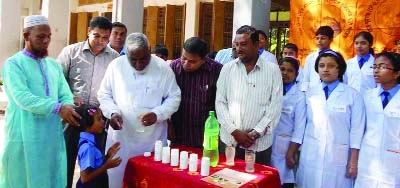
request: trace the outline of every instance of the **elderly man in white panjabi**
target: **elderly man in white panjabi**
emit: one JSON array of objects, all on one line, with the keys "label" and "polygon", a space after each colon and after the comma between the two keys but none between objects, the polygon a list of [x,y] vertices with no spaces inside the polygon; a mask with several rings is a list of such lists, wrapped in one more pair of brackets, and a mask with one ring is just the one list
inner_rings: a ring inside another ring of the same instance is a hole
[{"label": "elderly man in white panjabi", "polygon": [[135,156],[141,155],[145,152],[153,150],[155,141],[160,139],[166,144],[167,136],[167,120],[173,113],[177,111],[180,103],[181,92],[176,82],[174,74],[168,65],[161,59],[156,56],[150,54],[149,45],[147,38],[144,34],[138,33],[133,33],[128,36],[126,41],[127,51],[126,56],[122,56],[112,61],[108,67],[98,92],[98,99],[100,103],[100,107],[106,117],[111,119],[110,124],[121,126],[121,130],[108,129],[108,134],[106,148],[110,147],[114,142],[121,142],[121,149],[118,154],[122,159],[124,164],[121,165],[108,171],[110,183],[110,187],[122,187],[123,173],[128,159]]}]

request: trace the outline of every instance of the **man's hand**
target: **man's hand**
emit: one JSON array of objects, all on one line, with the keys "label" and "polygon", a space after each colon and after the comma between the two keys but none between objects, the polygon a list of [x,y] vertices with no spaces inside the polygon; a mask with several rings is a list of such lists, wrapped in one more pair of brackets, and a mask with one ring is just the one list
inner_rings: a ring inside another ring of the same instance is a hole
[{"label": "man's hand", "polygon": [[110,124],[110,125],[114,130],[118,130],[122,129],[123,121],[123,120],[120,114],[117,113],[113,113],[111,117]]},{"label": "man's hand", "polygon": [[60,116],[63,120],[71,125],[75,126],[79,126],[79,124],[77,120],[74,118],[76,118],[80,119],[81,117],[76,111],[75,113],[74,106],[72,105],[62,105],[62,106],[59,113]]},{"label": "man's hand", "polygon": [[149,112],[142,114],[139,119],[142,124],[142,125],[147,126],[154,125],[152,124],[156,123],[157,119],[157,115],[153,112]]},{"label": "man's hand", "polygon": [[74,104],[77,106],[79,106],[85,103],[83,101],[82,99],[78,97],[74,97],[73,100],[74,100]]},{"label": "man's hand", "polygon": [[255,140],[248,132],[242,131],[237,129],[231,134],[234,138],[239,144],[240,145],[246,148],[247,148],[254,144]]}]

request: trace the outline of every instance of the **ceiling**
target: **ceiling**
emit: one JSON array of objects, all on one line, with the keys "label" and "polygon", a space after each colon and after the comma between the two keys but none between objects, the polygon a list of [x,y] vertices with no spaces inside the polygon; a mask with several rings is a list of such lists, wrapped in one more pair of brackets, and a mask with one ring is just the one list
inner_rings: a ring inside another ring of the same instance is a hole
[{"label": "ceiling", "polygon": [[274,11],[290,11],[290,0],[271,0],[271,12]]}]

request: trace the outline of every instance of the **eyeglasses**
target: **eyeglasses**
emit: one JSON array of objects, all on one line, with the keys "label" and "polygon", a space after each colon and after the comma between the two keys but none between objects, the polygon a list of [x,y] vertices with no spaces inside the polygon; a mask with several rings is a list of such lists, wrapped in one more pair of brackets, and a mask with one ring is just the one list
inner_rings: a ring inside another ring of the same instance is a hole
[{"label": "eyeglasses", "polygon": [[386,65],[377,65],[379,66],[374,65],[374,66],[369,67],[374,70],[376,69],[381,70],[394,70],[394,68],[387,67]]}]

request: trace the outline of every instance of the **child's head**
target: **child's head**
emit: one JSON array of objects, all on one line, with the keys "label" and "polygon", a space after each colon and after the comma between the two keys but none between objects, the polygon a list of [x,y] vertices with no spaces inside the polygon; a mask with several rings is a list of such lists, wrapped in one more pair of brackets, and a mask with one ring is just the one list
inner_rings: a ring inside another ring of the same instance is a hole
[{"label": "child's head", "polygon": [[368,55],[366,54],[371,53],[373,56],[374,54],[374,50],[372,49],[373,41],[373,37],[371,33],[364,31],[360,32],[354,37],[354,46],[358,55],[363,56]]},{"label": "child's head", "polygon": [[319,27],[315,34],[316,43],[318,48],[321,49],[325,49],[330,48],[330,45],[333,40],[334,33],[333,29],[329,26],[322,26],[320,27]]},{"label": "child's head", "polygon": [[291,56],[297,58],[298,52],[298,48],[296,44],[290,43],[288,43],[284,45],[282,54],[282,58],[287,58],[285,57]]},{"label": "child's head", "polygon": [[81,119],[76,119],[79,123],[81,131],[83,131],[97,134],[102,132],[104,128],[104,121],[103,119],[101,110],[97,107],[90,105],[83,104],[80,106],[75,108],[75,110],[81,117]]},{"label": "child's head", "polygon": [[298,60],[292,57],[286,57],[281,59],[280,58],[279,65],[281,71],[283,84],[288,84],[296,81],[296,79],[298,75],[299,68],[299,64]]},{"label": "child's head", "polygon": [[374,66],[373,64],[375,82],[378,83],[382,84],[383,87],[388,84],[393,86],[400,83],[400,54],[395,53],[391,52],[382,52],[377,55],[375,59]]},{"label": "child's head", "polygon": [[343,76],[346,70],[346,65],[345,61],[343,57],[340,53],[334,51],[328,50],[320,54],[316,60],[315,67],[315,71],[318,72],[321,79],[323,81],[326,83],[331,83],[337,81],[335,80],[343,81]]}]

